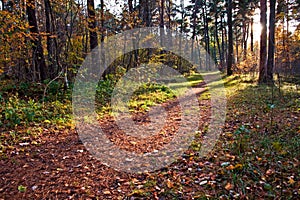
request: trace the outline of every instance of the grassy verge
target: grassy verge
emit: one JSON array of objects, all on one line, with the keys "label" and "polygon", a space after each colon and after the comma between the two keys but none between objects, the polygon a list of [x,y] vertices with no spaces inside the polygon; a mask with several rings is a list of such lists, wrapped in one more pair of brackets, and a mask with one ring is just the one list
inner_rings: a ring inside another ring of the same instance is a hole
[{"label": "grassy verge", "polygon": [[[299,166],[300,146],[300,91],[290,84],[283,84],[280,91],[277,87],[258,86],[246,77],[231,76],[224,79],[228,97],[227,117],[223,133],[210,156],[204,158],[198,157],[196,149],[192,148],[188,155],[170,166],[156,173],[152,173],[142,182],[134,187],[132,196],[142,196],[146,199],[158,198],[173,199],[272,199],[276,198],[283,199],[296,199],[300,192],[300,170]],[[154,186],[147,184],[155,182]]]},{"label": "grassy verge", "polygon": [[[174,80],[164,85],[160,84],[152,83],[146,83],[141,85],[133,94],[127,104],[128,107],[131,112],[144,112],[149,110],[151,106],[154,106],[172,99],[179,95],[188,87],[195,86],[204,81],[200,74],[194,74],[189,76],[185,77],[185,81],[176,81],[175,76]],[[115,85],[116,83],[110,80],[102,80],[97,87],[96,93],[96,97],[97,113],[101,117],[112,114],[111,111],[112,109],[110,103]],[[126,94],[125,88],[123,93]]]},{"label": "grassy verge", "polygon": [[74,128],[72,121],[70,95],[70,91],[65,91],[61,89],[63,87],[59,83],[53,82],[48,89],[47,96],[45,97],[43,103],[43,93],[45,85],[28,83],[16,83],[6,80],[1,80],[0,93],[0,156],[5,156],[6,151],[10,149],[14,149],[16,144],[23,146],[34,145],[39,145],[39,136],[44,133],[58,133],[62,131],[69,130]]}]

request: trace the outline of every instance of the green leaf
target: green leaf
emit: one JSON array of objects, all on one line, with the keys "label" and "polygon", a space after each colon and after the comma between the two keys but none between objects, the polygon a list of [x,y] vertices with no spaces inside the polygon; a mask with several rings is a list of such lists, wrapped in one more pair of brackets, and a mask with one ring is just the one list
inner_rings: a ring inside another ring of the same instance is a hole
[{"label": "green leaf", "polygon": [[21,192],[26,192],[26,188],[27,189],[25,186],[21,185],[18,186],[18,191]]},{"label": "green leaf", "polygon": [[272,186],[270,184],[266,183],[264,183],[264,189],[267,190],[271,190],[272,188]]}]

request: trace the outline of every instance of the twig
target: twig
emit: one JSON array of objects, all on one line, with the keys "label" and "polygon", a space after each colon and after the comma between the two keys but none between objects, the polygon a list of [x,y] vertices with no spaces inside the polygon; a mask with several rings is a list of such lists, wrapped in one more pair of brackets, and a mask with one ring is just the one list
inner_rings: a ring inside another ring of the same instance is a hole
[{"label": "twig", "polygon": [[58,76],[53,79],[48,83],[44,89],[43,94],[42,106],[44,109],[44,105],[45,101],[44,102],[45,98],[47,89],[51,83],[59,78],[60,78],[63,73],[64,69],[58,74]]}]

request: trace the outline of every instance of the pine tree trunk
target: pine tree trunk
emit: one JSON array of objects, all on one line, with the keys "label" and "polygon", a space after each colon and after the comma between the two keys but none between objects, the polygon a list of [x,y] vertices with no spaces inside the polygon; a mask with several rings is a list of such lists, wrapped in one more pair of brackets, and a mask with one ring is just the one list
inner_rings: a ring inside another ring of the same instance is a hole
[{"label": "pine tree trunk", "polygon": [[208,20],[207,13],[207,9],[206,2],[204,2],[204,6],[202,6],[203,19],[204,27],[204,32],[205,46],[206,52],[205,56],[205,60],[206,70],[210,70],[211,68],[210,63],[211,65],[209,56],[210,54],[210,46],[209,41],[210,43],[209,31]]},{"label": "pine tree trunk", "polygon": [[235,54],[236,60],[237,65],[240,61],[239,58],[239,42],[238,38],[239,40],[238,35],[239,30],[238,30],[236,26],[235,35],[235,44],[236,56]]},{"label": "pine tree trunk", "polygon": [[260,0],[260,8],[261,12],[260,16],[260,20],[262,28],[261,32],[260,41],[260,54],[259,73],[259,83],[262,84],[267,83],[267,75],[266,77],[267,71],[266,67],[267,51],[267,26],[266,28],[267,20],[267,0]]},{"label": "pine tree trunk", "polygon": [[160,35],[160,42],[162,47],[163,45],[164,31],[162,29],[164,29],[164,14],[165,10],[164,12],[165,5],[165,1],[163,0],[161,0],[160,3],[160,31],[161,29]]},{"label": "pine tree trunk", "polygon": [[198,1],[199,0],[196,0],[194,6],[193,14],[192,15],[193,23],[192,38],[191,36],[192,41],[191,54],[192,61],[194,57],[195,45],[194,47],[195,42],[195,38],[197,34],[196,34],[197,18],[197,13],[199,12]]},{"label": "pine tree trunk", "polygon": [[271,2],[270,0],[270,8],[269,27],[269,41],[268,52],[267,71],[267,81],[271,83],[273,83],[273,75],[274,63],[275,45],[275,12],[276,0],[272,0]]},{"label": "pine tree trunk", "polygon": [[250,32],[250,39],[251,37],[250,41],[251,39],[250,44],[250,49],[253,54],[254,50],[254,32],[253,28],[254,20],[255,19],[251,18],[251,20],[250,24],[251,22],[250,27],[251,25]]},{"label": "pine tree trunk", "polygon": [[229,76],[233,74],[232,68],[233,62],[233,30],[232,13],[232,0],[228,0],[228,9],[227,13],[228,17],[228,50],[227,67],[227,75]]},{"label": "pine tree trunk", "polygon": [[227,52],[226,54],[227,51],[225,47],[225,41],[226,35],[225,37],[226,31],[226,29],[224,23],[225,25],[224,21],[224,17],[225,16],[221,15],[221,44],[222,60],[222,64],[221,69],[223,70],[225,68],[226,64],[226,60],[225,60],[227,56]]},{"label": "pine tree trunk", "polygon": [[220,42],[218,28],[218,22],[217,18],[218,20],[217,11],[216,9],[215,20],[215,37],[217,45],[219,56],[220,64],[219,62],[220,66],[223,66],[223,55],[222,57],[223,51],[222,53]]}]

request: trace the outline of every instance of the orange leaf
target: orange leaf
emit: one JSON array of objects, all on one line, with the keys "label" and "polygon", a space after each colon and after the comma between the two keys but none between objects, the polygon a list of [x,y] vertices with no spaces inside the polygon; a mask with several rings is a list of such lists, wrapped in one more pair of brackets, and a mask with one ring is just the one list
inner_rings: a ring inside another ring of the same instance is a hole
[{"label": "orange leaf", "polygon": [[230,183],[227,183],[225,187],[226,190],[230,190],[234,188],[234,185]]},{"label": "orange leaf", "polygon": [[225,168],[228,170],[233,170],[235,167],[233,165],[231,165]]},{"label": "orange leaf", "polygon": [[288,181],[289,185],[290,183],[291,185],[295,183],[295,180],[294,179],[290,177]]},{"label": "orange leaf", "polygon": [[103,193],[103,194],[108,195],[112,193],[108,190],[104,190]]},{"label": "orange leaf", "polygon": [[173,188],[174,185],[173,184],[168,178],[167,181],[167,186],[169,189]]}]

